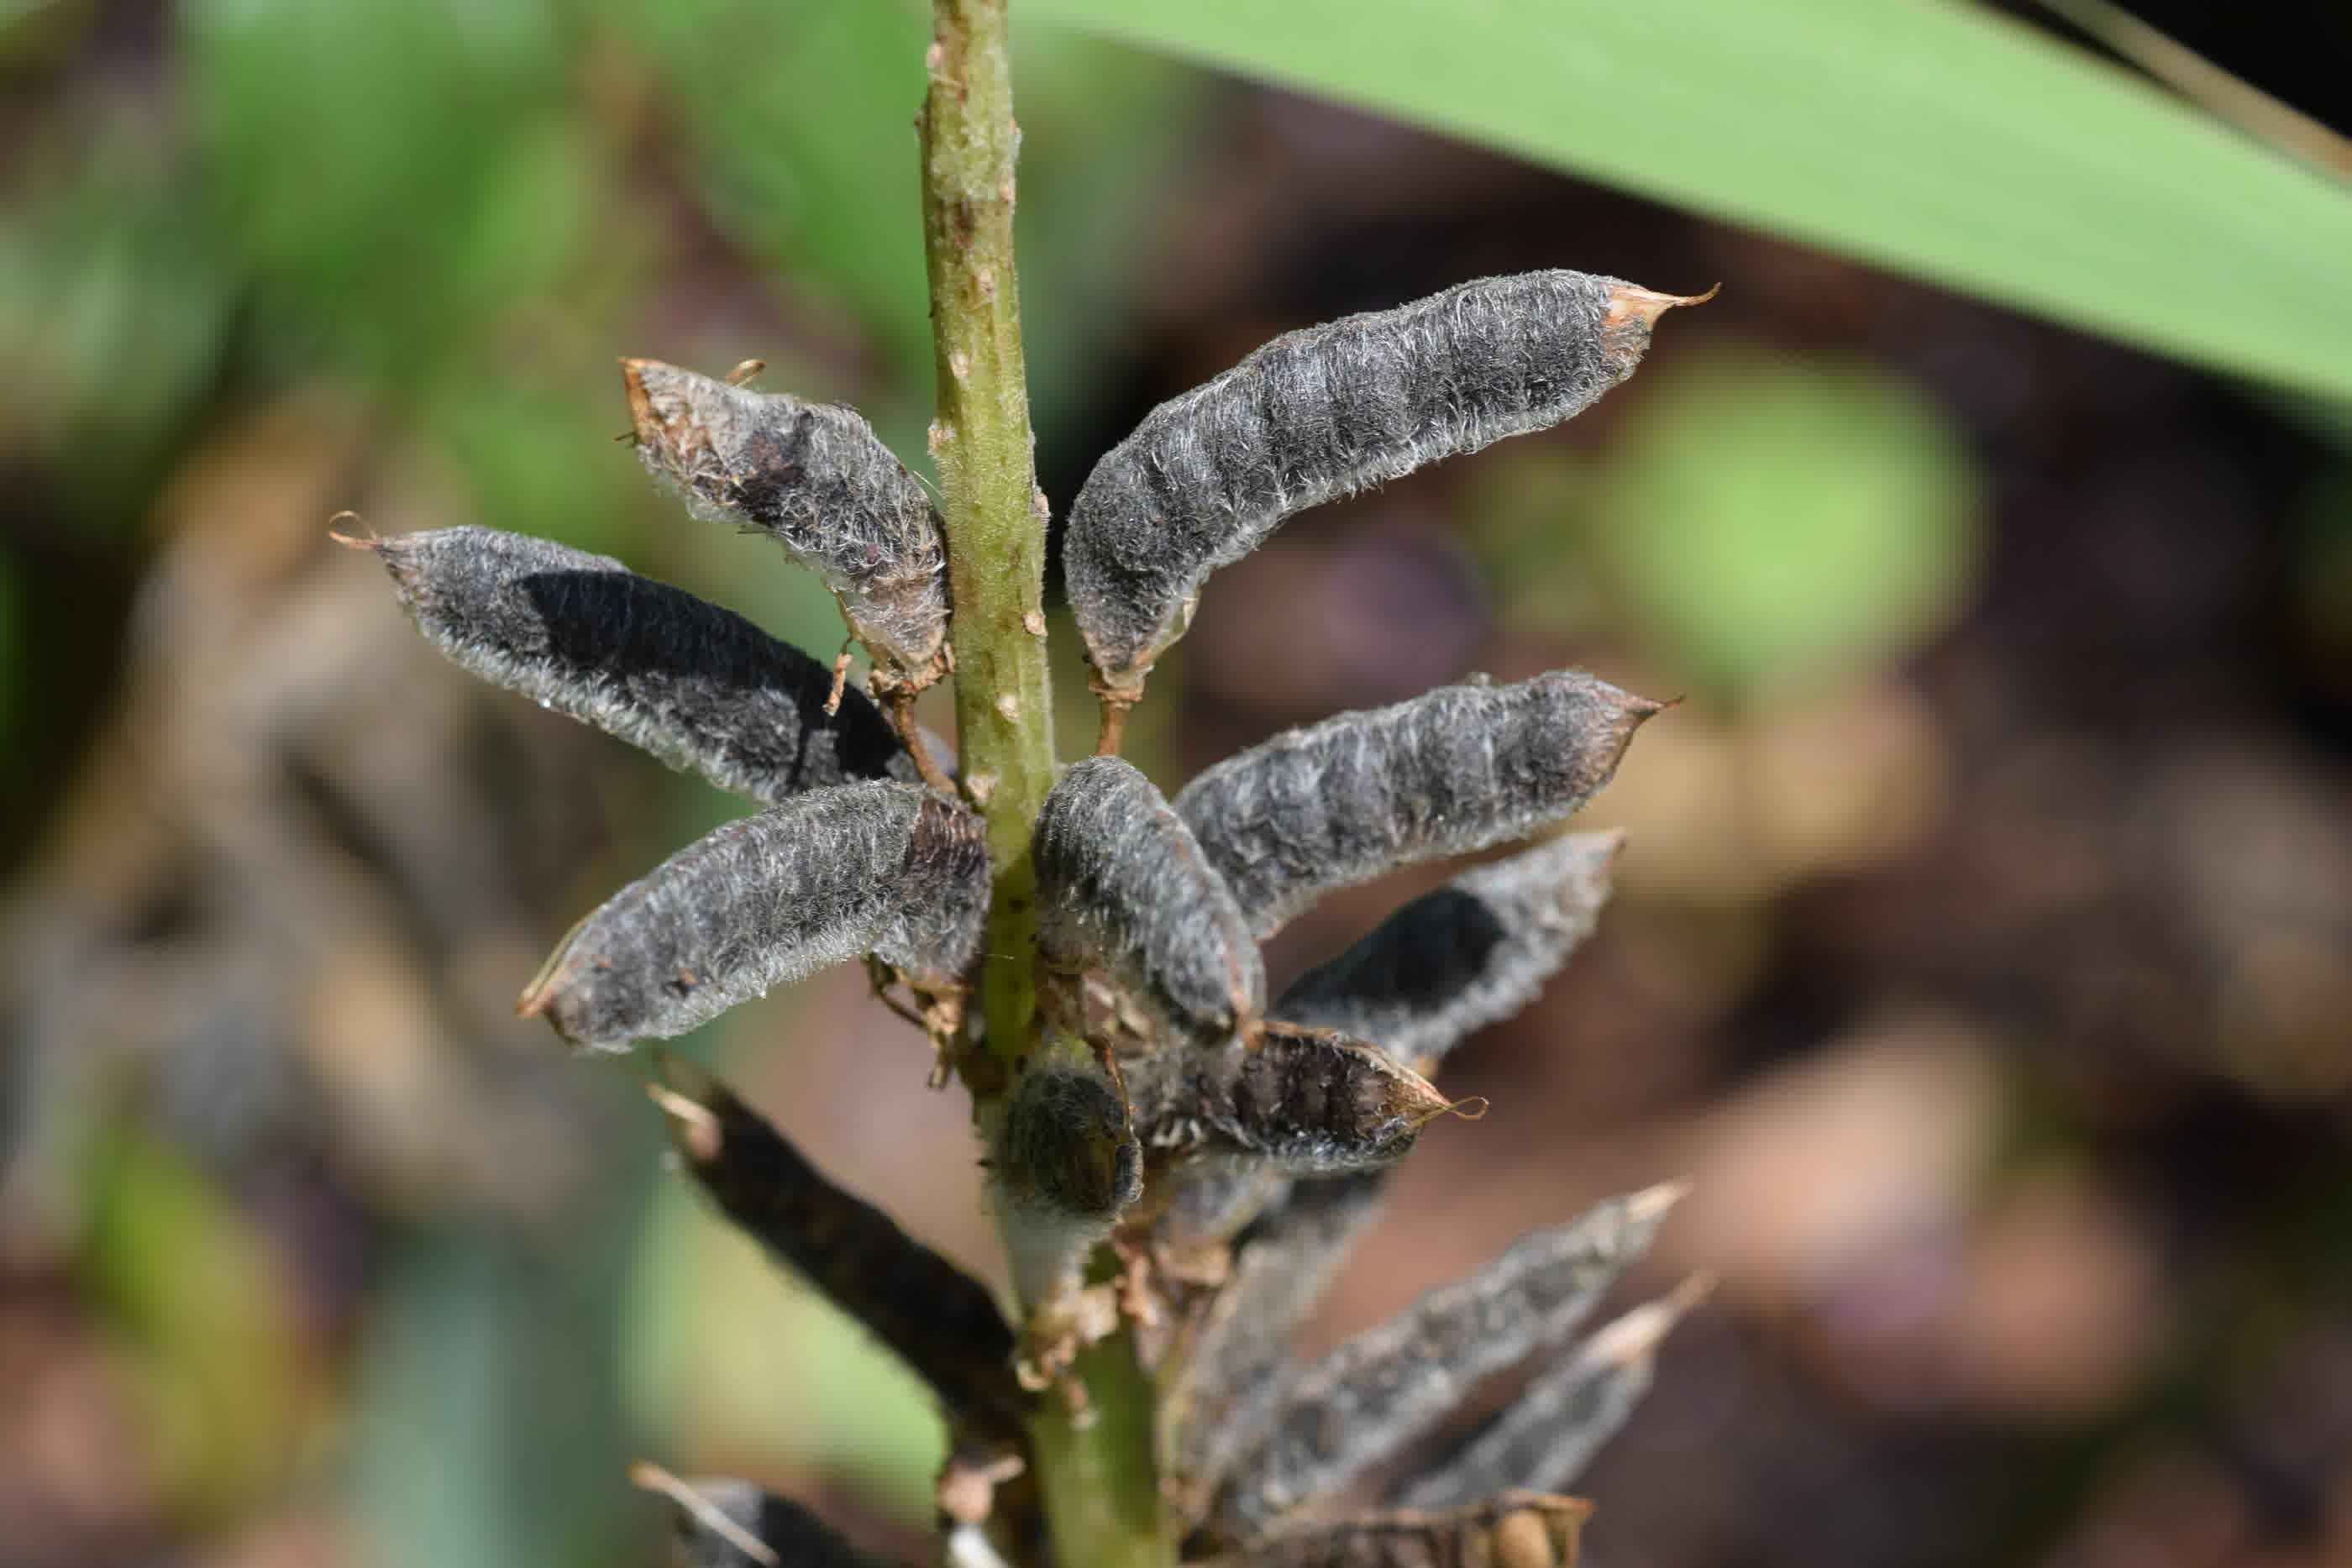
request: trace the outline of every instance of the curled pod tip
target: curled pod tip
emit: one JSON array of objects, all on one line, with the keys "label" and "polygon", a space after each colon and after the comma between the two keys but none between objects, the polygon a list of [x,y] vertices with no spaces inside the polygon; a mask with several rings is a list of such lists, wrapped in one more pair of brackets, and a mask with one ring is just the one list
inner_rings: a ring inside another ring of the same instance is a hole
[{"label": "curled pod tip", "polygon": [[622,364],[639,455],[656,478],[677,488],[699,516],[766,532],[818,575],[835,594],[854,633],[915,685],[927,685],[940,673],[948,615],[943,533],[929,494],[853,409],[760,392],[655,361],[625,358]]},{"label": "curled pod tip", "polygon": [[846,690],[829,712],[834,680],[829,667],[730,612],[675,587],[639,576],[617,561],[536,538],[476,525],[350,541],[375,555],[389,573],[399,602],[435,648],[473,674],[602,730],[722,788],[770,805],[810,789],[867,779],[918,779],[916,763],[879,710],[860,693]]},{"label": "curled pod tip", "polygon": [[869,782],[813,791],[723,826],[620,892],[574,926],[523,995],[519,1011],[546,1017],[564,1038],[584,1047],[618,1051],[641,1039],[674,1037],[770,988],[862,954],[873,954],[926,989],[951,988],[978,954],[991,875],[982,823],[961,806],[932,791],[896,782]]},{"label": "curled pod tip", "polygon": [[1046,796],[1036,823],[1032,852],[1036,872],[1040,947],[1048,962],[1072,968],[1099,965],[1171,1032],[1198,1043],[1222,1042],[1253,1023],[1264,1007],[1263,959],[1232,894],[1206,860],[1189,829],[1142,772],[1115,757],[1095,757],[1069,767]]},{"label": "curled pod tip", "polygon": [[1160,405],[1095,467],[1071,507],[1062,557],[1071,602],[1102,689],[1115,701],[1132,701],[1158,654],[1182,634],[1204,578],[1251,551],[1296,511],[1385,482],[1426,464],[1571,418],[1633,371],[1664,309],[1701,300],[1664,295],[1613,278],[1562,269],[1478,279],[1390,310],[1353,316],[1275,339],[1216,378]]}]

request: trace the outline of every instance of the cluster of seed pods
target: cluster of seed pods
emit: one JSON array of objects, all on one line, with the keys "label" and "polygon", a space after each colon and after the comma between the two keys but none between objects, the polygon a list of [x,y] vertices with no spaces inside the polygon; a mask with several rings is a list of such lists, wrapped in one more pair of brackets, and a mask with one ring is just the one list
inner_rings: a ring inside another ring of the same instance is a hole
[{"label": "cluster of seed pods", "polygon": [[[1603,1202],[1304,1368],[1288,1361],[1289,1336],[1382,1197],[1388,1171],[1453,1103],[1430,1081],[1454,1043],[1525,1005],[1590,931],[1607,895],[1614,834],[1549,835],[1605,784],[1654,703],[1566,670],[1504,685],[1476,677],[1377,711],[1346,713],[1239,752],[1166,798],[1139,769],[1108,753],[1066,768],[1033,827],[1037,927],[1034,964],[1043,1030],[990,1123],[989,1186],[1029,1318],[1010,1324],[986,1290],[829,1179],[720,1084],[674,1065],[654,1085],[689,1175],[729,1218],[876,1333],[940,1397],[962,1480],[1019,1469],[1037,1400],[1082,1343],[1131,1322],[1159,1398],[1155,1440],[1167,1503],[1190,1560],[1229,1567],[1483,1563],[1555,1568],[1572,1560],[1584,1506],[1555,1494],[1629,1412],[1684,1296],[1642,1307],[1580,1341],[1579,1324],[1647,1242],[1675,1194],[1663,1186]],[[613,1051],[683,1033],[767,988],[861,956],[916,996],[950,1066],[984,949],[992,879],[982,799],[958,793],[947,749],[912,724],[909,699],[953,668],[942,525],[925,490],[856,413],[633,359],[624,370],[639,455],[695,513],[767,534],[823,579],[874,660],[870,695],[732,614],[595,556],[480,527],[366,541],[425,635],[459,664],[758,803],[591,911],[563,939],[521,1001],[578,1046]],[[1559,270],[1472,282],[1406,306],[1287,335],[1154,412],[1095,468],[1066,515],[1061,563],[1113,745],[1154,660],[1183,632],[1204,581],[1300,509],[1576,413],[1633,371],[1669,298],[1608,277]],[[1326,894],[1401,868],[1533,841],[1463,872],[1270,999],[1258,944]],[[677,1512],[682,1562],[870,1562],[798,1506],[745,1490],[661,1480]],[[1522,1400],[1358,1515],[1326,1504],[1440,1426],[1481,1377],[1531,1360],[1546,1364]],[[980,1490],[950,1506],[950,1558],[983,1565],[1017,1533]],[[1119,1290],[1085,1284],[1087,1261],[1110,1239],[1131,1266]]]}]

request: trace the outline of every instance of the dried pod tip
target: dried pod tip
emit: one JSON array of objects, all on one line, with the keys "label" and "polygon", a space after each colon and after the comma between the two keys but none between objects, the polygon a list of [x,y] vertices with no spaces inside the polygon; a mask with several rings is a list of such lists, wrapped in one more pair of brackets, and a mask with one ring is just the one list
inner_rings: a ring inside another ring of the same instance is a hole
[{"label": "dried pod tip", "polygon": [[1689,1180],[1675,1180],[1658,1184],[1633,1195],[1627,1201],[1626,1215],[1636,1223],[1645,1223],[1660,1218],[1682,1200],[1694,1187]]},{"label": "dried pod tip", "polygon": [[[372,526],[356,510],[345,509],[337,512],[329,518],[329,537],[338,543],[349,548],[380,553],[382,540]],[[348,521],[363,530],[363,537],[341,531],[337,526]]]},{"label": "dried pod tip", "polygon": [[1580,1361],[1623,1366],[1647,1359],[1668,1334],[1690,1312],[1709,1297],[1717,1284],[1713,1275],[1703,1270],[1691,1275],[1664,1297],[1634,1308],[1593,1333],[1578,1351]]},{"label": "dried pod tip", "polygon": [[1611,327],[1631,320],[1637,320],[1645,328],[1652,327],[1668,309],[1702,304],[1712,299],[1720,292],[1719,283],[1697,296],[1672,296],[1629,284],[1622,284],[1611,292],[1606,321]]},{"label": "dried pod tip", "polygon": [[649,1099],[666,1113],[676,1145],[696,1166],[708,1166],[717,1161],[725,1145],[719,1115],[707,1102],[712,1097],[712,1082],[698,1069],[663,1054],[656,1061],[659,1080],[645,1085]]},{"label": "dried pod tip", "polygon": [[687,1517],[754,1562],[773,1568],[782,1561],[777,1552],[709,1499],[669,1471],[646,1460],[633,1462],[627,1474],[632,1484],[667,1499]]},{"label": "dried pod tip", "polygon": [[1469,1096],[1462,1100],[1452,1102],[1444,1106],[1440,1113],[1451,1114],[1461,1120],[1473,1123],[1482,1121],[1492,1106],[1486,1096]]}]

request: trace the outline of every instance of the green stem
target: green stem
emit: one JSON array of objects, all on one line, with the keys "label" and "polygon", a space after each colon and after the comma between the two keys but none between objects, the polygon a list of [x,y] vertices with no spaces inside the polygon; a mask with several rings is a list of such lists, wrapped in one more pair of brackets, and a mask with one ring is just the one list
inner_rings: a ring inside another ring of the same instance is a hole
[{"label": "green stem", "polygon": [[995,876],[981,991],[989,1057],[1006,1067],[1030,1050],[1035,1012],[1034,873],[1028,852],[1033,822],[1053,779],[1054,755],[1043,606],[1046,511],[1034,480],[1013,253],[1014,160],[1018,135],[1013,118],[1003,0],[936,0],[922,140],[926,243],[936,350],[938,412],[930,434],[946,522],[957,677],[958,745],[965,790],[986,814]]},{"label": "green stem", "polygon": [[[1005,1080],[1036,1044],[1034,876],[1029,852],[1034,821],[1053,779],[1055,754],[1042,605],[1047,510],[1034,480],[1013,253],[1015,127],[1013,117],[1004,0],[936,0],[922,134],[926,240],[940,395],[931,440],[946,526],[952,603],[960,765],[966,792],[986,816],[995,874],[980,991],[986,1051],[963,1071],[984,1132],[998,1124]],[[1039,1482],[1057,1563],[1065,1568],[1172,1568],[1175,1549],[1163,1524],[1152,1458],[1152,1395],[1125,1332],[1081,1354],[1071,1374],[1086,1390],[1094,1418],[1076,1423],[1050,1396],[1033,1429]]]}]

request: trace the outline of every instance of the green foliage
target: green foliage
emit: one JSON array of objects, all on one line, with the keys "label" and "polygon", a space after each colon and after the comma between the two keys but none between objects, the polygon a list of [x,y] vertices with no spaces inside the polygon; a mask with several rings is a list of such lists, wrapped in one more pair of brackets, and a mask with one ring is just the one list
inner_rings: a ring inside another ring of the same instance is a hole
[{"label": "green foliage", "polygon": [[[1038,0],[1048,13],[1139,44],[1362,106],[1691,209],[1843,253],[2206,365],[2336,397],[2352,389],[2352,191],[2109,68],[2009,21],[1947,1],[1891,5],[1875,0],[1657,0],[1642,5],[1577,0],[1494,0],[1444,8],[1410,0]],[[1710,279],[1651,279],[1659,286],[1702,287]]]}]

